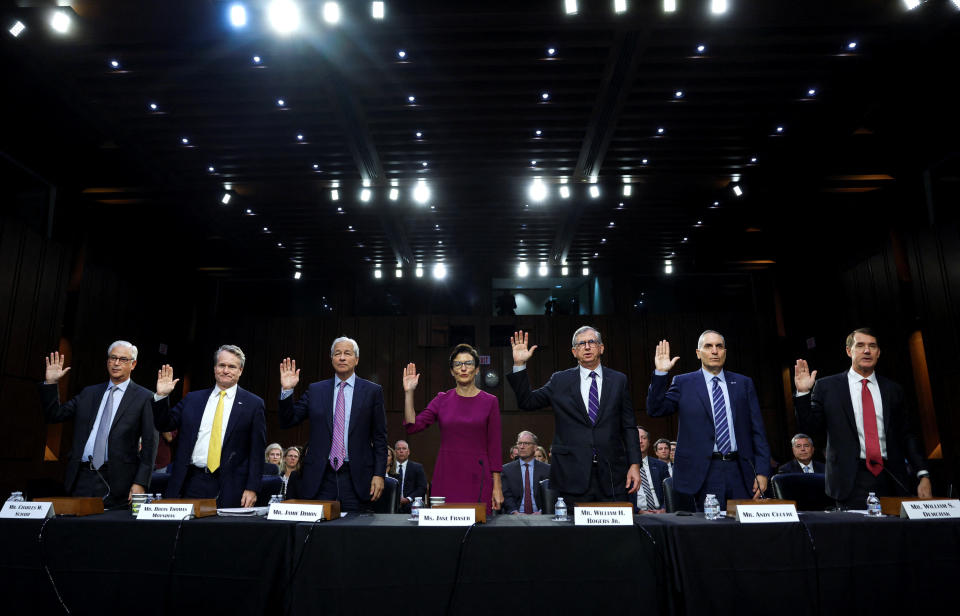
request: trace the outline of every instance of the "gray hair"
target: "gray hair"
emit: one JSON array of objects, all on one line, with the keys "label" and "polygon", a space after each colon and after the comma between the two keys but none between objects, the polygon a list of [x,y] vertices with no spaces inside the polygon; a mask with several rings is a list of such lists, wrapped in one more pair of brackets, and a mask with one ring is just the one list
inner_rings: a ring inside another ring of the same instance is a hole
[{"label": "gray hair", "polygon": [[602,345],[602,338],[601,334],[599,330],[592,326],[582,326],[575,331],[572,337],[571,347],[576,347],[577,337],[581,334],[587,331],[593,331],[596,335],[597,342]]},{"label": "gray hair", "polygon": [[791,438],[791,447],[795,446],[797,439],[806,439],[810,441],[811,446],[815,445],[814,444],[813,439],[806,434],[802,433],[798,433]]},{"label": "gray hair", "polygon": [[107,352],[108,356],[112,353],[115,347],[120,346],[125,346],[131,348],[131,359],[137,361],[138,351],[137,347],[130,342],[123,340],[117,340],[112,343],[108,348]]},{"label": "gray hair", "polygon": [[715,334],[719,336],[724,346],[726,346],[724,336],[717,331],[708,329],[701,333],[698,339],[697,346],[696,348],[699,349],[701,348],[705,337],[709,334]]},{"label": "gray hair", "polygon": [[330,356],[333,357],[335,348],[338,343],[345,342],[349,342],[353,347],[354,353],[357,358],[359,358],[359,347],[357,343],[354,339],[347,337],[338,337],[332,342],[330,350]]},{"label": "gray hair", "polygon": [[232,353],[239,358],[241,370],[244,368],[245,362],[245,354],[237,345],[222,345],[215,353],[215,366],[219,359],[219,354],[224,351]]},{"label": "gray hair", "polygon": [[518,443],[522,435],[526,434],[530,435],[530,436],[534,443],[534,445],[539,445],[538,438],[535,434],[527,430],[522,430],[524,431],[519,432],[517,436],[517,441]]},{"label": "gray hair", "polygon": [[409,443],[406,441],[402,439],[399,439],[401,440],[396,441],[394,446],[395,448],[398,447],[400,443],[402,443],[406,444],[409,449]]}]

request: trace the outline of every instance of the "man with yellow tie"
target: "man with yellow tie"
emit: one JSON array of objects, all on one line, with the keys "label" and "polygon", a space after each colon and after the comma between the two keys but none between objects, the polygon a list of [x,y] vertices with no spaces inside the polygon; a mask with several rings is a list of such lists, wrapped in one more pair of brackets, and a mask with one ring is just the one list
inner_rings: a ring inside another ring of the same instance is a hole
[{"label": "man with yellow tie", "polygon": [[161,431],[179,430],[179,444],[165,495],[171,498],[216,498],[218,507],[251,507],[255,505],[259,489],[262,469],[261,453],[266,446],[264,400],[237,385],[245,363],[245,355],[238,346],[222,345],[216,353],[214,371],[216,387],[189,393],[174,408],[170,407],[169,396],[180,379],[173,379],[173,368],[166,364],[159,370],[153,409],[155,426]]}]

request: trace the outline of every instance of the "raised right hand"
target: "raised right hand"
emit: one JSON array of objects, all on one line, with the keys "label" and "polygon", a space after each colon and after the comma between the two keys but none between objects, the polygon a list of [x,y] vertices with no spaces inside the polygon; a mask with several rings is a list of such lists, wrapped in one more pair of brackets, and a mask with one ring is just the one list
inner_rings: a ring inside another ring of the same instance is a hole
[{"label": "raised right hand", "polygon": [[48,358],[45,357],[45,375],[44,382],[50,384],[57,383],[71,368],[63,368],[65,357],[60,355],[59,352],[52,352]]},{"label": "raised right hand", "polygon": [[173,379],[173,370],[170,365],[164,364],[158,372],[158,377],[157,381],[156,394],[160,396],[168,396],[173,390],[180,379]]},{"label": "raised right hand", "polygon": [[282,390],[290,390],[295,388],[299,381],[300,370],[296,368],[295,360],[291,360],[288,356],[280,363],[280,379]]},{"label": "raised right hand", "polygon": [[817,370],[810,371],[806,360],[798,359],[795,366],[795,385],[798,393],[804,393],[808,392],[813,388],[816,378]]},{"label": "raised right hand", "polygon": [[403,375],[403,390],[406,392],[411,392],[415,390],[418,385],[420,375],[416,371],[415,363],[409,363],[404,370]]},{"label": "raised right hand", "polygon": [[670,346],[668,341],[664,339],[660,341],[657,345],[655,353],[655,370],[663,372],[669,372],[679,360],[679,356],[673,357],[671,360],[670,353]]},{"label": "raised right hand", "polygon": [[513,361],[515,366],[523,366],[532,356],[538,345],[528,348],[528,342],[529,332],[525,333],[522,330],[514,333],[510,340],[512,348]]}]

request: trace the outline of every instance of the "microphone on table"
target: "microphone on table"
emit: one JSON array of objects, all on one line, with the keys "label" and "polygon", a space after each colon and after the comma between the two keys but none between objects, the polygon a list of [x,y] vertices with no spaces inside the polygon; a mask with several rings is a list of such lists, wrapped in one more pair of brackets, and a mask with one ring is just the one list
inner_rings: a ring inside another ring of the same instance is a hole
[{"label": "microphone on table", "polygon": [[903,492],[903,493],[907,495],[911,494],[911,491],[907,489],[901,481],[890,471],[886,465],[884,465],[883,469],[894,481],[900,488]]},{"label": "microphone on table", "polygon": [[[755,479],[755,483],[758,489],[760,488],[759,477],[754,464],[748,457],[744,456],[743,459],[747,461],[753,472]],[[760,500],[765,500],[764,492],[760,490]]]},{"label": "microphone on table", "polygon": [[93,466],[93,456],[89,454],[87,460],[90,465],[90,468],[92,468],[107,488],[107,493],[101,499],[105,501],[110,495],[111,491],[109,483],[105,479],[98,469]]}]

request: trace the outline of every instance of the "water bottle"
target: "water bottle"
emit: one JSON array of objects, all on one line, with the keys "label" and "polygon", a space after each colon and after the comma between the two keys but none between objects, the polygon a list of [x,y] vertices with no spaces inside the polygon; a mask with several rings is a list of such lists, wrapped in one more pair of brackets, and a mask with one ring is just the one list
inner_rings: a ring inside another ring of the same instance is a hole
[{"label": "water bottle", "polygon": [[270,504],[282,503],[283,501],[283,497],[279,494],[275,494],[271,496],[269,503]]},{"label": "water bottle", "polygon": [[25,500],[22,491],[13,491],[6,502],[24,502]]},{"label": "water bottle", "polygon": [[419,516],[420,510],[424,505],[422,497],[416,497],[411,505],[410,520],[419,521]]},{"label": "water bottle", "polygon": [[870,492],[866,500],[866,505],[869,516],[873,516],[878,517],[882,515],[882,511],[880,501],[876,496],[874,492]]},{"label": "water bottle", "polygon": [[718,500],[714,494],[707,494],[705,498],[704,505],[705,518],[708,520],[717,520],[720,516],[720,508]]},{"label": "water bottle", "polygon": [[567,506],[562,496],[558,498],[555,504],[555,514],[554,521],[567,521]]}]

